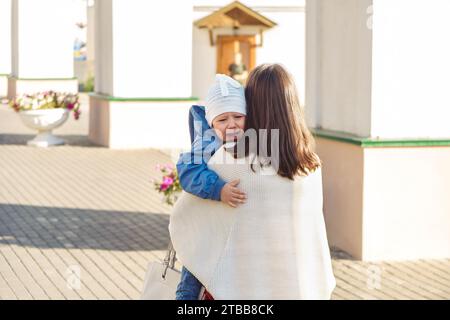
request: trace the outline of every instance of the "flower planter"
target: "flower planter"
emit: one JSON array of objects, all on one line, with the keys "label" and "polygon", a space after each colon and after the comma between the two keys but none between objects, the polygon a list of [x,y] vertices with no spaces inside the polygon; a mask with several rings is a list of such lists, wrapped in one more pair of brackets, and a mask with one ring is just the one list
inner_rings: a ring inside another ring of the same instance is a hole
[{"label": "flower planter", "polygon": [[70,110],[63,108],[55,108],[51,109],[44,109],[21,111],[19,113],[20,117],[25,125],[30,128],[39,131],[35,138],[26,143],[31,146],[44,147],[55,145],[60,145],[66,142],[62,139],[52,134],[52,130],[62,125],[68,118]]}]

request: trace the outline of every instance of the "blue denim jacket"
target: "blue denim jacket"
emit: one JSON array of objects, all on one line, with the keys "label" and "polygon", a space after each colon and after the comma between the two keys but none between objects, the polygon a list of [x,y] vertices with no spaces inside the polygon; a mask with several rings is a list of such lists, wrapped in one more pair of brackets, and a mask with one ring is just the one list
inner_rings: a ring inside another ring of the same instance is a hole
[{"label": "blue denim jacket", "polygon": [[226,182],[221,179],[214,171],[208,169],[207,164],[209,159],[220,146],[222,142],[209,126],[205,117],[205,108],[202,106],[194,105],[190,108],[189,117],[189,127],[192,146],[190,152],[181,153],[177,165],[177,169],[181,186],[185,191],[202,198],[220,201],[220,194],[222,189]]}]

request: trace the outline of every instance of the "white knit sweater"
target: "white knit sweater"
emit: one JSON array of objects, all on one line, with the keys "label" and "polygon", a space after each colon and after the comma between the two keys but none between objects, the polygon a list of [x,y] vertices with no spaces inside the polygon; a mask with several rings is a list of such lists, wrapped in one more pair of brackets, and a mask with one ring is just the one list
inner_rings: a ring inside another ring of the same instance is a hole
[{"label": "white knit sweater", "polygon": [[248,194],[247,202],[237,208],[233,208],[220,202],[202,199],[184,192],[175,205],[171,214],[169,228],[171,239],[180,262],[198,278],[215,299],[329,299],[335,286],[335,279],[333,274],[322,209],[322,184],[321,169],[317,170],[306,177],[299,177],[294,181],[279,176],[270,168],[261,169],[256,165],[256,174],[249,168],[249,158],[236,160],[221,147],[211,158],[207,165],[226,181],[240,179],[239,187]]}]

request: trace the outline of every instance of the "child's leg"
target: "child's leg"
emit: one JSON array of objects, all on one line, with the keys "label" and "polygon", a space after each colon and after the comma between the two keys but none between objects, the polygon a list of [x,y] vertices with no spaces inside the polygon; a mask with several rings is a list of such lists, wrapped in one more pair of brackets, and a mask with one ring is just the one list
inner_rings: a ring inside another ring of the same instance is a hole
[{"label": "child's leg", "polygon": [[202,285],[183,265],[182,269],[180,282],[177,287],[176,296],[176,300],[198,300]]}]

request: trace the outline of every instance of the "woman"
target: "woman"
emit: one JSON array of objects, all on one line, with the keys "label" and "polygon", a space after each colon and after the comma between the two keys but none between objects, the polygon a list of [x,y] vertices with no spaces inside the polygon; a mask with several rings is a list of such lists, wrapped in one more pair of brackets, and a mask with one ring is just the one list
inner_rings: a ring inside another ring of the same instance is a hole
[{"label": "woman", "polygon": [[[335,286],[322,209],[322,184],[320,160],[313,150],[313,138],[308,130],[293,79],[281,65],[260,65],[250,73],[245,91],[247,106],[246,131],[267,132],[267,140],[257,136],[255,144],[244,137],[235,148],[227,149],[222,145],[208,162],[208,168],[214,171],[225,181],[240,179],[239,188],[247,193],[247,201],[235,209],[216,201],[205,200],[187,193],[178,200],[172,213],[169,229],[174,247],[181,262],[204,286],[215,299],[329,299]],[[278,144],[272,144],[273,129],[278,130]]]}]

